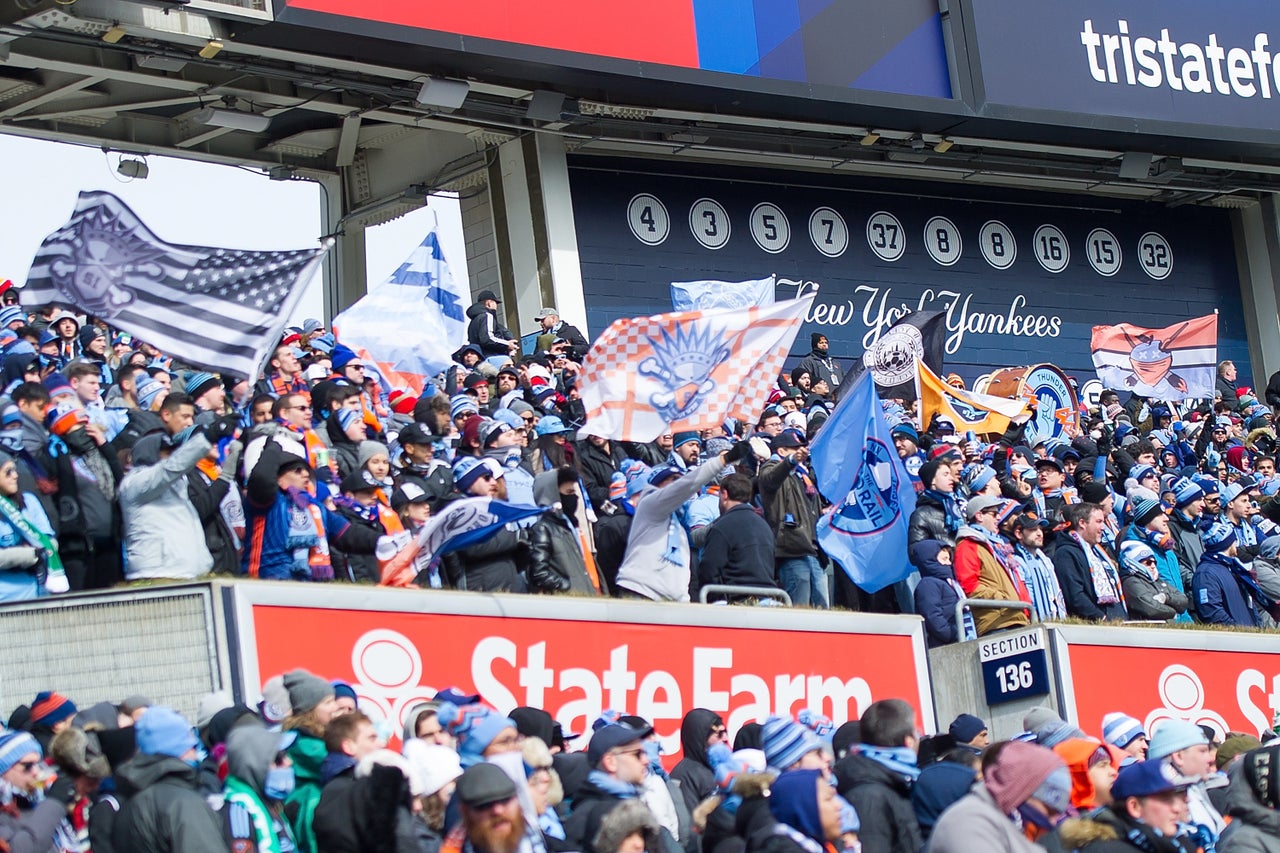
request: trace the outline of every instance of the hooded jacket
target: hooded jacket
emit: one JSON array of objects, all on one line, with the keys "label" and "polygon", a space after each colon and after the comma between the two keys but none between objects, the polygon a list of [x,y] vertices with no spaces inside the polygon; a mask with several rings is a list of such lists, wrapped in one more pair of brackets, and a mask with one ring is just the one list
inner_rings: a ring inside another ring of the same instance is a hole
[{"label": "hooded jacket", "polygon": [[226,741],[226,758],[228,773],[224,811],[234,851],[236,841],[252,841],[258,853],[288,849],[293,843],[293,837],[278,802],[265,799],[265,786],[267,774],[274,761],[281,738],[280,734],[258,726],[242,726],[232,730]]},{"label": "hooded jacket", "polygon": [[707,753],[709,736],[713,728],[724,723],[716,712],[703,708],[694,708],[685,715],[681,725],[682,758],[671,771],[671,778],[679,783],[685,803],[691,813],[695,810],[700,802],[716,791],[715,773],[710,766]]},{"label": "hooded jacket", "polygon": [[517,340],[516,336],[499,321],[496,310],[487,309],[482,303],[475,303],[467,309],[466,314],[469,319],[467,331],[467,341],[479,348],[486,357],[495,356],[505,356],[509,354],[508,341]]},{"label": "hooded jacket", "polygon": [[[542,592],[569,592],[586,595],[596,595],[597,591],[587,571],[583,551],[577,531],[561,510],[553,508],[545,512],[528,528],[529,550],[528,581],[532,590]],[[538,506],[551,507],[559,502],[558,471],[547,471],[534,478],[534,496]]]},{"label": "hooded jacket", "polygon": [[1244,773],[1244,761],[1238,761],[1228,770],[1231,781],[1226,791],[1226,813],[1233,818],[1229,830],[1217,846],[1218,853],[1280,853],[1280,812],[1260,801]]},{"label": "hooded jacket", "polygon": [[128,580],[163,578],[193,579],[210,571],[213,566],[213,559],[206,545],[203,524],[189,497],[187,479],[199,461],[207,455],[212,445],[203,434],[195,432],[163,461],[158,459],[160,436],[150,436],[140,440],[134,449],[134,466],[119,484],[118,497],[122,515],[126,550],[126,576]]},{"label": "hooded jacket", "polygon": [[[933,828],[927,853],[970,853],[975,850],[984,853],[1043,853],[1043,848],[1028,840],[1009,816],[1002,813],[988,789],[980,782],[974,784],[972,790],[943,813]],[[863,815],[863,826],[867,820]]]},{"label": "hooded jacket", "polygon": [[921,579],[914,593],[915,610],[925,621],[928,645],[932,647],[956,642],[960,640],[958,627],[955,623],[955,607],[959,600],[959,596],[949,581],[954,581],[953,567],[938,562],[938,554],[947,545],[936,540],[929,539],[912,543],[908,549],[909,560],[920,571]]},{"label": "hooded jacket", "polygon": [[115,777],[121,793],[128,797],[116,820],[112,835],[113,846],[118,851],[134,853],[168,853],[173,850],[188,853],[225,853],[227,846],[218,817],[197,790],[198,770],[176,758],[165,755],[140,754],[116,770]]}]

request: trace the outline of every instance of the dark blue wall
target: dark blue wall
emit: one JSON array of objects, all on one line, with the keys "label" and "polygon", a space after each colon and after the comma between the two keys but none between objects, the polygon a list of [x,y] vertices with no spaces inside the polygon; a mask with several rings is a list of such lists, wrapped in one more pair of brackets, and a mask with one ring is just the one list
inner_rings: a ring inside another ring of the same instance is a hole
[{"label": "dark blue wall", "polygon": [[[1051,361],[1082,382],[1094,375],[1088,345],[1092,325],[1129,321],[1159,327],[1219,310],[1219,358],[1235,359],[1243,378],[1251,375],[1230,221],[1225,211],[1116,201],[1109,198],[995,191],[945,184],[855,181],[801,173],[717,169],[581,158],[571,162],[571,183],[590,331],[599,334],[613,319],[671,311],[669,282],[704,279],[735,281],[769,276],[820,283],[818,303],[842,314],[843,323],[806,323],[796,340],[793,357],[807,353],[811,331],[826,332],[834,355],[846,360],[861,356],[881,299],[891,308],[915,307],[932,291],[931,307],[945,310],[950,302],[968,300],[968,314],[1008,315],[1012,301],[1023,298],[1015,317],[1045,317],[1042,328],[1059,328],[1057,336],[966,331],[946,365],[969,379],[996,368]],[[703,197],[717,201],[728,212],[732,234],[722,249],[710,250],[695,240],[689,225],[690,206]],[[628,203],[641,192],[660,199],[670,221],[668,237],[657,246],[636,239],[628,223]],[[779,206],[789,220],[791,240],[782,252],[766,253],[752,238],[748,220],[754,207],[764,201]],[[809,237],[809,215],[821,205],[833,208],[843,217],[849,234],[847,250],[836,259],[822,255]],[[873,255],[866,234],[868,218],[879,210],[893,213],[901,223],[906,241],[903,257],[892,263]],[[951,219],[964,242],[961,257],[951,266],[942,266],[927,254],[923,237],[926,222],[937,215]],[[1018,243],[1016,261],[1007,269],[992,268],[979,251],[979,231],[988,220],[1001,220]],[[1034,231],[1045,223],[1059,227],[1069,243],[1070,261],[1063,273],[1048,273],[1031,253]],[[1112,231],[1122,252],[1121,268],[1111,277],[1100,275],[1086,260],[1086,238],[1095,227]],[[1172,252],[1172,271],[1157,282],[1140,268],[1138,244],[1145,232],[1162,234]],[[796,288],[778,285],[777,298],[791,298]],[[961,309],[956,307],[948,319],[954,336]],[[959,293],[958,301],[937,294]]]}]

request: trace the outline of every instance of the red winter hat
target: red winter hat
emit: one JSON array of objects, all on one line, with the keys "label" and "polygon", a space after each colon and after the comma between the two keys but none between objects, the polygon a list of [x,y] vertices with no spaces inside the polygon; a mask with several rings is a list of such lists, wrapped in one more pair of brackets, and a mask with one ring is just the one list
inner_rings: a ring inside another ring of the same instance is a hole
[{"label": "red winter hat", "polygon": [[1237,388],[1236,393],[1237,399],[1252,393],[1251,388],[1247,387]]},{"label": "red winter hat", "polygon": [[411,415],[417,403],[419,398],[412,396],[406,389],[396,389],[389,392],[388,399],[392,409],[396,414]]}]

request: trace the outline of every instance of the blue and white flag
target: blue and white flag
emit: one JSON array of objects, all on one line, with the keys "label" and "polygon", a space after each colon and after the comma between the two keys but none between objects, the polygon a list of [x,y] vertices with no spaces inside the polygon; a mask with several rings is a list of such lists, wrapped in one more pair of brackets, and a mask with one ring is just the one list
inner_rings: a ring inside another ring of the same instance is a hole
[{"label": "blue and white flag", "polygon": [[105,191],[81,191],[70,220],[44,240],[32,263],[22,298],[29,304],[63,303],[92,314],[185,362],[221,373],[253,377],[270,351],[279,343],[281,332],[309,282],[318,271],[325,249],[285,251],[244,251],[167,243],[155,235],[122,200]]},{"label": "blue and white flag", "polygon": [[825,552],[842,567],[856,586],[871,594],[908,577],[913,570],[907,556],[909,518],[915,507],[915,490],[891,440],[870,370],[864,372],[856,379],[812,443],[811,458],[819,491],[835,504],[817,523],[817,540]]},{"label": "blue and white flag", "polygon": [[767,307],[774,304],[776,279],[773,275],[765,279],[736,282],[709,280],[671,283],[671,294],[673,309],[677,311],[709,310],[730,308]]},{"label": "blue and white flag", "polygon": [[453,354],[465,341],[467,296],[452,274],[438,239],[438,222],[433,221],[431,228],[419,246],[385,281],[371,288],[367,294],[333,320],[340,341],[366,360],[373,362],[392,387],[405,387],[420,395],[424,382],[451,364]]}]

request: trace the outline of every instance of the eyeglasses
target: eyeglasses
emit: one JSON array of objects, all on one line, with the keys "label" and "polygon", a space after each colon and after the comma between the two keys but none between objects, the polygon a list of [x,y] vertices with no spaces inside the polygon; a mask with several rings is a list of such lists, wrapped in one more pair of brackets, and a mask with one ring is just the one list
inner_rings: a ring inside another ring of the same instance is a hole
[{"label": "eyeglasses", "polygon": [[523,736],[518,734],[511,734],[496,738],[490,742],[490,747],[495,748],[500,751],[507,750],[511,748],[519,746],[524,740]]},{"label": "eyeglasses", "polygon": [[629,755],[633,756],[639,760],[644,760],[645,752],[644,748],[636,748],[638,749],[626,750],[620,750],[615,752],[616,755]]}]

